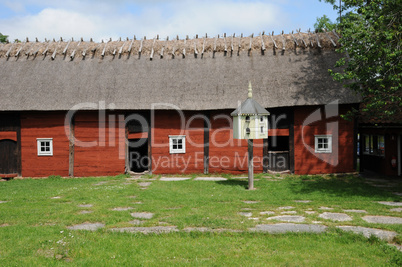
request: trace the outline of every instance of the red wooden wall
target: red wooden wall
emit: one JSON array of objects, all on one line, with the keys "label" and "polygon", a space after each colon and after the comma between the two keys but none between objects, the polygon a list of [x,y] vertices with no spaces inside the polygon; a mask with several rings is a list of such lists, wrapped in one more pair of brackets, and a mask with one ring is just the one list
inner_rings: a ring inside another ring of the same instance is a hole
[{"label": "red wooden wall", "polygon": [[[152,169],[154,174],[171,173],[202,173],[204,170],[204,121],[202,118],[191,119],[193,116],[207,113],[187,111],[185,110],[183,120],[177,111],[155,111],[154,124],[152,140]],[[210,113],[209,117],[211,122],[211,126],[209,134],[209,173],[245,173],[248,171],[247,158],[247,140],[234,140],[232,130],[230,111],[222,112],[215,111]],[[186,154],[169,154],[169,135],[186,135]],[[262,172],[262,144],[262,140],[254,140],[254,154],[255,158],[254,163],[256,172]],[[181,133],[181,119],[184,122],[185,128]]]},{"label": "red wooden wall", "polygon": [[[216,111],[211,113],[210,148],[209,156],[210,155],[209,169],[210,173],[234,173],[232,174],[248,173],[248,168],[247,155],[248,147],[247,140],[233,139],[233,133],[232,118],[230,115],[230,111],[222,112]],[[263,150],[262,152],[263,141],[262,140],[254,140],[253,146],[254,164],[254,172],[262,172],[263,168],[262,164]]]},{"label": "red wooden wall", "polygon": [[[188,111],[183,113],[183,118],[177,111],[171,110],[166,111],[155,111],[154,124],[152,131],[152,170],[154,174],[169,173],[202,173],[204,168],[203,162],[204,152],[204,120],[199,118],[189,121],[193,115],[203,113],[191,112]],[[186,135],[186,153],[182,154],[170,154],[169,149],[169,135]],[[187,126],[181,131],[182,122]]]},{"label": "red wooden wall", "polygon": [[[55,175],[68,176],[69,152],[69,143],[68,136],[66,136],[64,126],[64,112],[31,112],[21,114],[21,150],[22,172],[22,176],[27,177],[43,177],[51,175]],[[37,156],[37,138],[53,138],[53,156]]]},{"label": "red wooden wall", "polygon": [[[76,137],[74,164],[74,176],[100,176],[121,174],[125,172],[125,154],[124,150],[125,134],[125,128],[118,125],[118,115],[106,113],[104,119],[99,119],[99,112],[78,112],[75,116],[75,139]],[[113,118],[111,121],[110,116]]]},{"label": "red wooden wall", "polygon": [[[306,119],[318,109],[317,105],[312,107],[299,107],[295,108],[294,120],[295,160],[295,174],[314,174],[337,173],[353,172],[354,148],[354,123],[351,121],[347,121],[338,116],[325,119],[325,115],[322,107],[320,111],[322,120],[315,121],[303,127],[303,123],[306,123]],[[328,134],[333,134],[332,140],[333,146],[332,153],[328,154],[324,153],[314,153],[314,149],[315,135],[325,135]],[[347,110],[347,106],[340,106],[339,110],[339,114],[345,114]],[[338,145],[336,147],[336,133],[338,132]],[[312,150],[312,153],[308,148],[309,146]],[[336,124],[338,128],[336,131]]]}]

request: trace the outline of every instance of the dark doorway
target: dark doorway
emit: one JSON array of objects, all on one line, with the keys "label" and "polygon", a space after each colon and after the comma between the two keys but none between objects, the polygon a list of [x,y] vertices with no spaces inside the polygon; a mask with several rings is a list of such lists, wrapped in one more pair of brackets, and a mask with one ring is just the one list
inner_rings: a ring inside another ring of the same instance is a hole
[{"label": "dark doorway", "polygon": [[146,138],[143,138],[139,139],[129,139],[129,155],[130,171],[135,172],[141,173],[147,171],[148,171],[149,167],[148,148],[148,139]]},{"label": "dark doorway", "polygon": [[3,139],[5,140],[0,140],[0,174],[17,174],[18,172],[18,157],[17,142],[7,139]]},{"label": "dark doorway", "polygon": [[268,136],[268,154],[263,156],[265,157],[264,162],[264,166],[266,163],[267,170],[278,172],[287,171],[289,170],[289,136]]}]

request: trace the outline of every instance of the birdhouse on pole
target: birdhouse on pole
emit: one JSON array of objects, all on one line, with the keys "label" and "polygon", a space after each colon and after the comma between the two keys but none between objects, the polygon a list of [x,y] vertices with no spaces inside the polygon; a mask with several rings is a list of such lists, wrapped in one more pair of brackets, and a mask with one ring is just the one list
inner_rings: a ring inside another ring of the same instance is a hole
[{"label": "birdhouse on pole", "polygon": [[233,118],[233,139],[264,139],[268,138],[268,116],[270,113],[252,98],[252,87],[250,81],[248,89],[248,98],[234,111],[230,114]]},{"label": "birdhouse on pole", "polygon": [[233,139],[248,139],[248,190],[254,190],[253,175],[253,139],[261,139],[268,138],[268,118],[269,112],[254,100],[252,98],[252,89],[251,82],[249,82],[248,93],[248,98],[234,111],[230,114],[233,118]]}]

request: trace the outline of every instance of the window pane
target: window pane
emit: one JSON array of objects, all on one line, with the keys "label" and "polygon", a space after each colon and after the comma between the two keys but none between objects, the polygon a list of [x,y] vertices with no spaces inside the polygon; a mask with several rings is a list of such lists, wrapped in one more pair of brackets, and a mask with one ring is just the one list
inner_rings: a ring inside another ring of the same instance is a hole
[{"label": "window pane", "polygon": [[378,136],[378,152],[380,155],[384,155],[385,147],[385,145],[384,136]]},{"label": "window pane", "polygon": [[173,144],[173,149],[178,149],[178,145],[177,144]]},{"label": "window pane", "polygon": [[177,139],[179,145],[183,143],[181,142],[184,140],[180,139]]},{"label": "window pane", "polygon": [[177,141],[177,139],[172,139],[172,141],[174,145],[177,144],[178,139]]}]

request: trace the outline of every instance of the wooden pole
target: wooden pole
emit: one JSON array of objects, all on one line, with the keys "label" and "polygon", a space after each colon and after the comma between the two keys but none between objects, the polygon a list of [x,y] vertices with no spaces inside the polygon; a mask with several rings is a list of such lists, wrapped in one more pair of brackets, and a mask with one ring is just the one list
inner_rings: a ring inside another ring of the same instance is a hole
[{"label": "wooden pole", "polygon": [[248,139],[248,190],[254,190],[254,186],[253,171],[253,139]]}]

